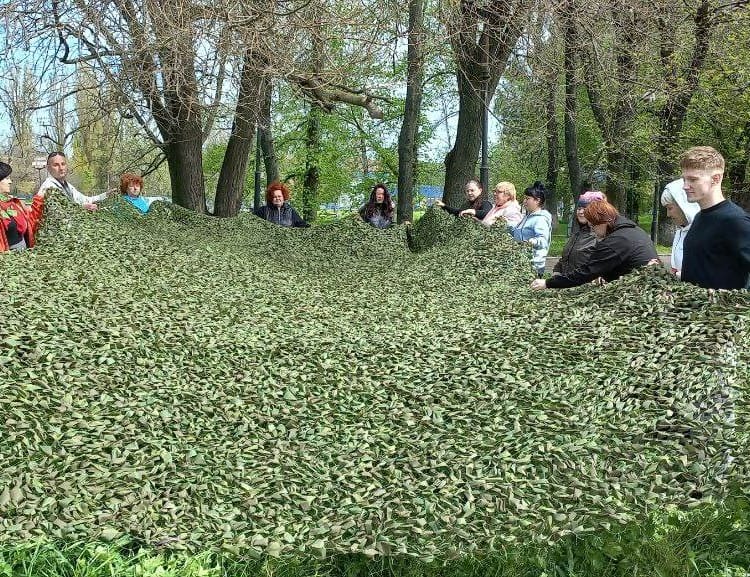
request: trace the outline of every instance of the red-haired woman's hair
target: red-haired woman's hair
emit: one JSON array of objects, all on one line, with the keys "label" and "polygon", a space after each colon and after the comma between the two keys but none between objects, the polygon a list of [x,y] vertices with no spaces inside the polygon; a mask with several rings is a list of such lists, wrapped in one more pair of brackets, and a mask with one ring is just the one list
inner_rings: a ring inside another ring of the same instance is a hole
[{"label": "red-haired woman's hair", "polygon": [[281,182],[277,180],[269,184],[267,188],[265,197],[267,206],[272,204],[272,196],[274,191],[279,190],[281,191],[283,195],[284,201],[288,201],[290,197],[290,191],[286,185]]},{"label": "red-haired woman's hair", "polygon": [[599,200],[589,203],[584,210],[584,216],[591,226],[594,226],[602,224],[607,224],[608,231],[609,229],[610,231],[619,214],[616,208],[611,204],[604,200]]},{"label": "red-haired woman's hair", "polygon": [[120,191],[122,195],[126,195],[128,191],[128,187],[132,185],[138,185],[143,190],[144,181],[142,177],[133,173],[125,173],[121,175],[120,182]]}]

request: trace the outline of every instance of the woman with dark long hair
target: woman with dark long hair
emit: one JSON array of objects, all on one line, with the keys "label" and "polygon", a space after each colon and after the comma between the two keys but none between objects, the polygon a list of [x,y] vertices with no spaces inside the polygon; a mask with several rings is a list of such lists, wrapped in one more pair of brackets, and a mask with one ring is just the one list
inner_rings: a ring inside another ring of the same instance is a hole
[{"label": "woman with dark long hair", "polygon": [[372,188],[369,201],[360,208],[359,214],[363,221],[377,228],[386,228],[393,223],[393,203],[390,195],[386,187],[383,183],[378,183]]}]

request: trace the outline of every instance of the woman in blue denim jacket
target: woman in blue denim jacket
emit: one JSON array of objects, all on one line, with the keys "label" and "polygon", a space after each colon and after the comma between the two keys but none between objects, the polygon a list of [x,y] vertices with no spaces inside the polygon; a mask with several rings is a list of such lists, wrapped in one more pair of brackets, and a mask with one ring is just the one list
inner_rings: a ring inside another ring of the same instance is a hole
[{"label": "woman in blue denim jacket", "polygon": [[533,252],[531,262],[539,279],[544,274],[546,258],[551,241],[552,229],[552,215],[544,208],[547,192],[542,182],[536,181],[533,185],[525,189],[523,204],[526,210],[526,214],[519,224],[514,227],[508,227],[515,240],[531,245]]}]

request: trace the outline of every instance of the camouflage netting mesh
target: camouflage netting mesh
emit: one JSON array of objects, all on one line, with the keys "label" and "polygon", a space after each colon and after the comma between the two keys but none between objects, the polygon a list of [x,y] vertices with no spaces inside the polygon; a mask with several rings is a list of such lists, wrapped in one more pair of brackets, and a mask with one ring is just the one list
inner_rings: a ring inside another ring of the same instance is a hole
[{"label": "camouflage netting mesh", "polygon": [[404,553],[428,558],[488,550],[511,542],[546,541],[615,527],[670,504],[686,507],[747,487],[748,292],[711,293],[676,281],[653,267],[605,286],[531,293],[528,255],[503,234],[432,211],[414,229],[413,246],[430,250],[409,252],[403,227],[382,231],[351,221],[304,230],[284,230],[250,216],[224,220],[198,216],[168,205],[156,205],[145,218],[117,199],[96,214],[86,213],[53,196],[36,250],[0,256],[4,303],[0,333],[0,542],[11,543],[35,538],[110,539],[125,535],[143,542],[193,550],[220,547],[249,554]]}]

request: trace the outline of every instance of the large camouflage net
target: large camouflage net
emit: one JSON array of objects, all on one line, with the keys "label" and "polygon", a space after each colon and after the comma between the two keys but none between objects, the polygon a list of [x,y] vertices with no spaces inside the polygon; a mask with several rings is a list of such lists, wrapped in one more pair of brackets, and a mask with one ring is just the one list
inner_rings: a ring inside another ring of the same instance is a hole
[{"label": "large camouflage net", "polygon": [[147,544],[194,550],[219,548],[251,555],[406,554],[432,559],[492,550],[514,542],[553,541],[562,536],[612,529],[668,505],[687,507],[747,489],[748,292],[710,292],[676,281],[654,266],[605,286],[532,293],[529,255],[504,234],[432,210],[415,226],[410,253],[402,226],[383,231],[350,220],[300,231],[282,229],[251,216],[220,220],[159,203],[144,217],[117,198],[97,213],[87,213],[52,196],[37,249],[0,256],[4,306],[0,328],[0,543],[37,539],[108,540],[123,537]]}]

